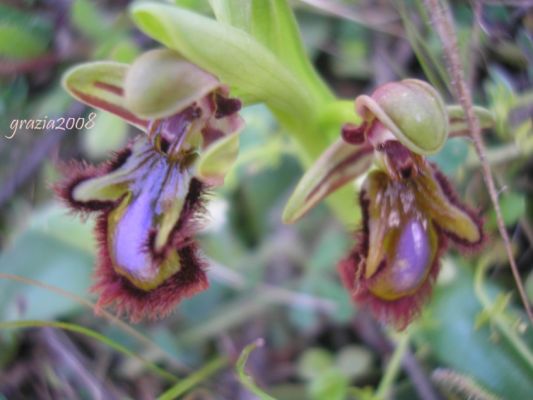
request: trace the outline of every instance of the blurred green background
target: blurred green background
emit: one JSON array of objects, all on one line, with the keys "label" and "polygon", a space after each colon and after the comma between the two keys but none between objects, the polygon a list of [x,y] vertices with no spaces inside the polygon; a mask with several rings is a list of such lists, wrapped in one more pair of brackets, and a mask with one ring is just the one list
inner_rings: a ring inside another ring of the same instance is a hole
[{"label": "blurred green background", "polygon": [[[49,186],[59,178],[58,161],[76,158],[96,163],[124,145],[136,133],[118,118],[97,111],[95,128],[85,131],[20,130],[10,139],[13,120],[87,116],[92,110],[72,101],[60,86],[61,72],[77,62],[102,59],[130,62],[141,52],[157,45],[134,27],[127,14],[128,0],[10,0],[0,3],[0,275],[0,399],[154,399],[177,382],[182,385],[179,399],[251,399],[267,395],[250,392],[242,363],[234,364],[244,347],[262,337],[266,344],[252,352],[244,367],[255,384],[275,399],[439,399],[484,398],[524,399],[533,398],[533,337],[515,288],[473,147],[466,139],[452,139],[434,159],[456,185],[465,201],[483,211],[490,242],[477,255],[446,254],[434,297],[419,320],[401,335],[379,325],[368,313],[356,309],[337,277],[336,262],[353,246],[353,237],[324,205],[293,226],[282,225],[281,212],[302,171],[294,155],[293,145],[265,106],[256,104],[241,111],[246,121],[239,158],[225,186],[213,193],[208,209],[210,221],[200,235],[201,246],[209,263],[210,289],[180,305],[168,320],[131,326],[94,315],[88,301],[95,301],[89,290],[95,255],[91,218],[81,221],[56,201]],[[477,103],[489,108],[497,118],[496,128],[486,132],[487,156],[499,186],[502,210],[529,298],[533,300],[533,137],[532,133],[533,95],[533,8],[525,1],[506,6],[488,0],[470,3],[452,2],[467,79]],[[428,79],[451,101],[440,46],[421,1],[308,1],[292,1],[308,55],[331,88],[341,97],[352,98],[385,82],[408,77]],[[208,1],[175,0],[177,4],[211,16]]]}]

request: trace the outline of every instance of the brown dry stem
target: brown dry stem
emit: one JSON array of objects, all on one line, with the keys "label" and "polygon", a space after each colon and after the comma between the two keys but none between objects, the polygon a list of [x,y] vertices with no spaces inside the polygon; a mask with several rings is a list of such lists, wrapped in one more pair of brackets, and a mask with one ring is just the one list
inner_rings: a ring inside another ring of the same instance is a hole
[{"label": "brown dry stem", "polygon": [[500,234],[503,239],[512,272],[522,301],[530,321],[533,323],[533,313],[524,288],[513,254],[509,236],[506,230],[498,200],[498,193],[491,170],[486,158],[486,149],[481,134],[480,123],[474,112],[471,94],[464,77],[463,70],[459,54],[453,18],[448,7],[438,0],[424,0],[426,8],[442,43],[454,93],[458,101],[464,109],[467,120],[468,127],[481,163],[483,175],[489,194],[495,210],[497,223]]}]

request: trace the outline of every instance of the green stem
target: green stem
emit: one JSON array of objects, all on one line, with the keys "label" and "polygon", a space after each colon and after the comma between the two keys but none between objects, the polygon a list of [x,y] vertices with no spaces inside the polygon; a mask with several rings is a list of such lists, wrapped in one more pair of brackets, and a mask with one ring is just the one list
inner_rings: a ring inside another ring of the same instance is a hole
[{"label": "green stem", "polygon": [[20,320],[16,321],[0,322],[0,329],[15,329],[39,327],[51,327],[61,329],[78,333],[97,340],[122,353],[127,356],[135,358],[140,361],[150,370],[157,374],[161,377],[171,382],[176,382],[177,378],[165,370],[150,362],[118,343],[95,331],[72,323],[51,321],[31,320]]},{"label": "green stem", "polygon": [[185,393],[220,370],[228,365],[228,359],[225,357],[219,356],[208,363],[197,371],[191,374],[186,378],[176,384],[159,396],[157,400],[172,400],[177,398]]},{"label": "green stem", "polygon": [[[135,339],[155,352],[159,356],[163,357],[176,368],[188,372],[189,368],[181,364],[172,356],[152,340],[117,317],[106,310],[100,310],[98,316],[104,318],[126,334]],[[46,290],[63,297],[92,311],[95,306],[91,301],[58,287],[35,280],[27,277],[11,274],[0,273],[0,279],[10,280],[16,282]]]},{"label": "green stem", "polygon": [[508,342],[514,349],[518,356],[520,356],[527,365],[532,374],[533,372],[533,355],[527,346],[516,334],[509,326],[502,315],[498,313],[491,313],[490,311],[493,307],[493,304],[484,289],[484,279],[486,271],[490,265],[487,259],[482,259],[477,268],[476,267],[474,282],[474,291],[484,310],[489,311],[489,316],[490,319]]},{"label": "green stem", "polygon": [[398,341],[394,352],[392,356],[381,381],[380,382],[375,395],[376,398],[381,400],[386,398],[389,394],[391,388],[399,372],[401,367],[401,363],[405,354],[408,349],[408,346],[410,337],[408,332],[403,332],[400,337]]},{"label": "green stem", "polygon": [[247,389],[261,400],[276,400],[275,398],[266,393],[261,389],[257,386],[252,376],[246,373],[245,368],[249,355],[258,347],[262,347],[264,344],[264,339],[260,338],[255,341],[244,348],[239,357],[235,366],[238,380],[240,381],[242,385],[246,387]]}]

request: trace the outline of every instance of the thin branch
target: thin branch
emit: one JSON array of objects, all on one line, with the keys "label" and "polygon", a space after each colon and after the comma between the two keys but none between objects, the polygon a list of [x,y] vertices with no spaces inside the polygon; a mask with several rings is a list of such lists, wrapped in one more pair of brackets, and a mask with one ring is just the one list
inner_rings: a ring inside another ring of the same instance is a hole
[{"label": "thin branch", "polygon": [[[185,372],[189,372],[190,368],[178,362],[175,358],[171,356],[155,342],[114,315],[105,310],[101,310],[99,317],[104,318],[116,327],[128,335],[134,338],[148,348],[154,350],[158,356],[161,356],[175,368]],[[61,288],[57,287],[29,278],[17,275],[4,273],[0,272],[0,280],[3,279],[17,282],[47,290],[68,299],[93,311],[95,304],[88,300],[75,294]]]},{"label": "thin branch", "polygon": [[471,39],[469,45],[470,60],[469,69],[467,76],[468,89],[471,90],[474,88],[474,84],[476,80],[477,74],[477,70],[479,59],[481,55],[481,50],[479,49],[481,40],[481,31],[482,15],[483,5],[481,1],[473,1],[473,11],[474,15],[473,19],[474,23],[471,34]]},{"label": "thin branch", "polygon": [[457,38],[453,22],[453,18],[448,7],[444,6],[439,0],[423,0],[443,45],[444,52],[452,80],[452,86],[458,101],[464,109],[468,125],[482,168],[483,176],[492,202],[495,210],[498,228],[503,239],[512,272],[522,301],[531,323],[533,323],[533,315],[513,254],[511,244],[504,222],[498,200],[498,192],[496,188],[490,167],[486,159],[486,149],[481,134],[480,123],[474,112],[471,94],[465,81],[457,44]]}]

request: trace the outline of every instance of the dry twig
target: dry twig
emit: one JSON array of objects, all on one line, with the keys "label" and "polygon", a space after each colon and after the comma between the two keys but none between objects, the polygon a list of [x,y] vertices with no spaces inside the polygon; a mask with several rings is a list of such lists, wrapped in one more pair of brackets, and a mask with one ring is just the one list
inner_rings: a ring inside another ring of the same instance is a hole
[{"label": "dry twig", "polygon": [[453,90],[458,101],[464,109],[467,120],[468,127],[481,163],[483,175],[489,194],[495,210],[498,228],[503,239],[512,272],[522,301],[530,321],[533,323],[533,314],[513,255],[509,236],[506,230],[498,200],[498,192],[495,186],[493,175],[486,158],[486,149],[481,134],[480,123],[474,112],[472,97],[465,80],[458,49],[456,32],[453,23],[453,18],[449,9],[438,0],[425,0],[425,5],[443,45],[444,52],[451,78]]}]

